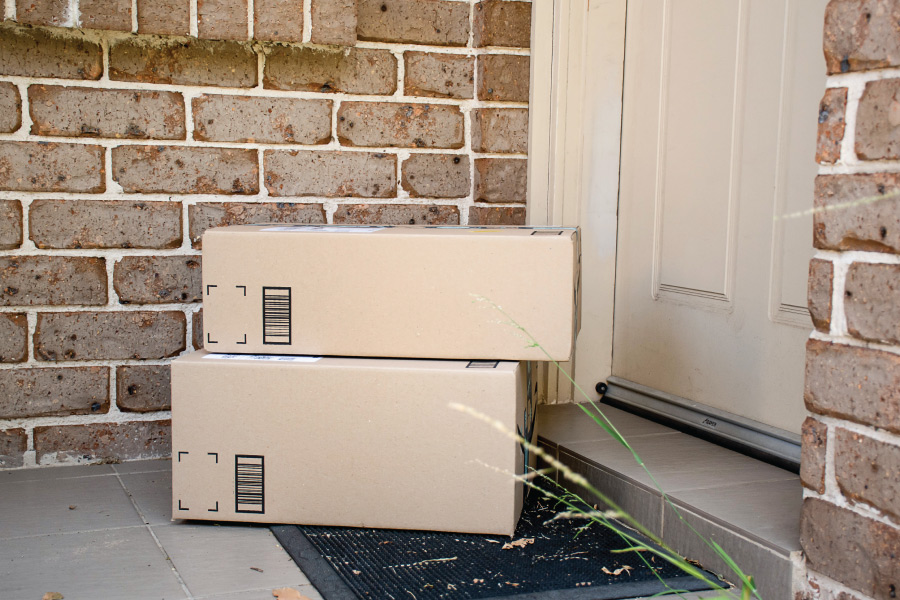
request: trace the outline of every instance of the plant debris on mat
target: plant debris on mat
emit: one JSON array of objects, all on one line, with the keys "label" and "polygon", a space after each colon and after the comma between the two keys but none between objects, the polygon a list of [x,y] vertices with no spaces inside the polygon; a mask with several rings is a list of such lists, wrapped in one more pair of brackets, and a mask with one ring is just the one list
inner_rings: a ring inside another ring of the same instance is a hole
[{"label": "plant debris on mat", "polygon": [[513,537],[435,532],[337,527],[281,525],[271,526],[274,534],[326,600],[389,599],[439,600],[505,598],[555,600],[609,600],[652,595],[670,590],[695,591],[710,589],[708,585],[649,552],[612,552],[629,547],[615,531],[595,523],[585,529],[586,519],[554,519],[554,515],[567,509],[533,490],[528,495],[522,515]]}]

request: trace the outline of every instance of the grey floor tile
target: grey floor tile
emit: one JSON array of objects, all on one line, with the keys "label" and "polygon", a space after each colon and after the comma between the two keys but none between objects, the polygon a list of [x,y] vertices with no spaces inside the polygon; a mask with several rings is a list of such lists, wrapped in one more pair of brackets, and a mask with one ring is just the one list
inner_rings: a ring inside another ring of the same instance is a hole
[{"label": "grey floor tile", "polygon": [[172,509],[171,471],[152,471],[120,475],[123,484],[136,503],[146,522],[155,525],[165,525],[171,523]]},{"label": "grey floor tile", "polygon": [[[219,594],[211,596],[194,596],[195,600],[273,600],[272,592],[274,588],[265,588],[257,590],[249,590],[226,594]],[[312,585],[305,584],[281,586],[295,589],[301,594],[312,600],[322,600],[322,596],[319,593]]]},{"label": "grey floor tile", "polygon": [[[98,477],[28,480],[3,485],[0,494],[0,514],[5,515],[0,521],[0,538],[41,535],[143,525],[139,515],[116,477]],[[15,514],[15,519],[6,517]]]},{"label": "grey floor tile", "polygon": [[16,483],[24,481],[36,481],[88,477],[102,475],[114,475],[112,465],[104,464],[102,465],[88,465],[45,467],[0,471],[0,485],[7,483]]},{"label": "grey floor tile", "polygon": [[[543,405],[538,408],[537,427],[538,435],[548,441],[558,444],[565,444],[582,441],[609,440],[613,439],[599,425],[576,404],[558,404],[556,405]],[[663,433],[672,433],[672,429],[607,405],[598,404],[598,406],[621,434],[628,439],[635,436]]]},{"label": "grey floor tile", "polygon": [[0,598],[7,600],[38,600],[47,592],[59,592],[68,600],[171,600],[187,598],[167,562],[145,526],[125,529],[23,538],[0,544]]},{"label": "grey floor tile", "polygon": [[268,589],[305,584],[309,581],[265,526],[229,526],[223,525],[178,523],[168,526],[152,527],[160,542],[193,595],[197,596],[226,594],[234,591]]},{"label": "grey floor tile", "polygon": [[171,472],[171,459],[156,459],[154,460],[148,460],[130,461],[112,465],[113,469],[120,474],[141,473],[146,472],[167,471]]}]

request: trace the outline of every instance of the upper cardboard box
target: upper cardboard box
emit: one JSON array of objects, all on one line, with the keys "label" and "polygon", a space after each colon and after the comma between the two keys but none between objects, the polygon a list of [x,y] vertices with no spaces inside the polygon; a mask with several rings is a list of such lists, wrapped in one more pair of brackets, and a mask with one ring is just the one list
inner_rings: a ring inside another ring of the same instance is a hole
[{"label": "upper cardboard box", "polygon": [[204,348],[216,352],[425,358],[565,361],[571,357],[578,327],[580,260],[578,230],[573,228],[491,228],[402,226],[386,227],[255,225],[209,229],[203,237]]}]

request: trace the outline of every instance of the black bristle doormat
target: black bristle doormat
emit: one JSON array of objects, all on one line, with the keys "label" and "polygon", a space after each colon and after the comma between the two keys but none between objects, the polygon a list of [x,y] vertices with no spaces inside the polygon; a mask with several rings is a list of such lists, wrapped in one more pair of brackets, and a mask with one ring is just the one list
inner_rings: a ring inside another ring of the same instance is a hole
[{"label": "black bristle doormat", "polygon": [[[434,532],[336,527],[277,525],[271,527],[275,536],[326,600],[400,599],[435,600],[514,598],[520,600],[608,600],[649,596],[668,591],[702,591],[711,587],[649,552],[612,552],[628,546],[616,532],[597,524],[584,528],[585,520],[552,518],[564,508],[533,490],[526,502],[514,537]],[[513,548],[503,549],[505,542],[518,542]]]}]

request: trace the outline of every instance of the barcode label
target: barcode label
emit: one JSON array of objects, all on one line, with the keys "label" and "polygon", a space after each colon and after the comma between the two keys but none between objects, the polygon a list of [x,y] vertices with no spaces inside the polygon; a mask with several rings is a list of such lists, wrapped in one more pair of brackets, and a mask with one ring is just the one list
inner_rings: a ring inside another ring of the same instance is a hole
[{"label": "barcode label", "polygon": [[471,360],[467,365],[466,368],[476,368],[493,369],[497,367],[500,361],[475,360]]},{"label": "barcode label", "polygon": [[249,513],[264,514],[264,457],[257,455],[235,455],[235,492],[236,504],[235,513]]},{"label": "barcode label", "polygon": [[263,287],[263,344],[282,345],[291,345],[291,287]]}]

